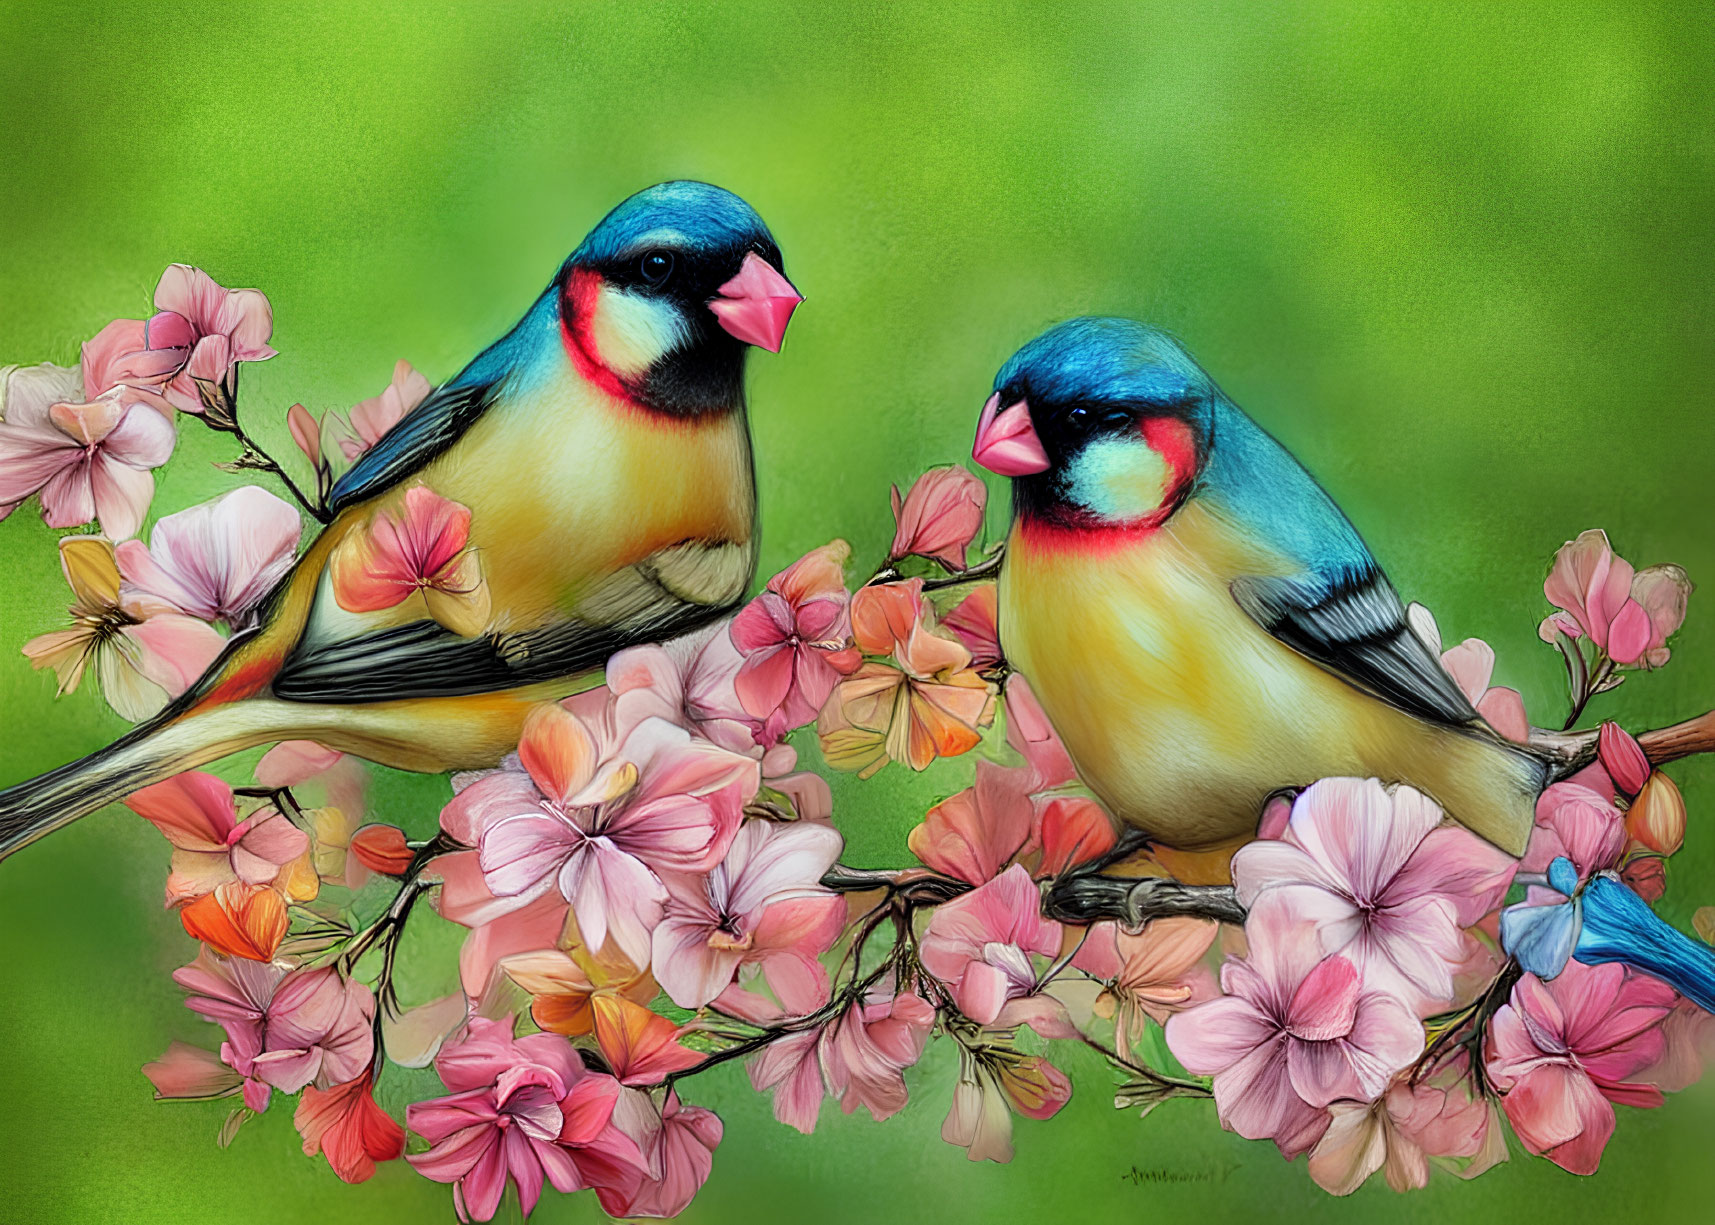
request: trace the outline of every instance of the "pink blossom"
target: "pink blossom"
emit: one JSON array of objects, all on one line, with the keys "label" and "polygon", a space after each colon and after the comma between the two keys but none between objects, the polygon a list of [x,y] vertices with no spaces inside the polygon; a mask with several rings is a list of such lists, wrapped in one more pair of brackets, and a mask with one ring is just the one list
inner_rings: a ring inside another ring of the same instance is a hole
[{"label": "pink blossom", "polygon": [[1423,1051],[1424,1031],[1410,1010],[1393,995],[1365,983],[1354,963],[1343,956],[1323,957],[1311,926],[1289,921],[1279,908],[1269,908],[1246,923],[1251,950],[1246,960],[1229,960],[1220,972],[1224,995],[1171,1016],[1164,1029],[1170,1050],[1191,1073],[1211,1076],[1218,1115],[1224,1126],[1249,1139],[1273,1139],[1287,1158],[1313,1147],[1328,1126],[1327,1105],[1342,1098],[1369,1102]]},{"label": "pink blossom", "polygon": [[[149,325],[143,320],[117,319],[105,326],[81,347],[81,374],[84,399],[92,400],[116,388],[126,388],[126,394],[152,406],[170,418],[175,408],[159,393],[182,369],[188,353],[184,347],[150,348]],[[162,339],[165,331],[157,329],[157,341]]]},{"label": "pink blossom", "polygon": [[359,402],[349,412],[349,426],[336,415],[332,415],[332,431],[345,458],[353,461],[373,446],[405,416],[430,394],[433,385],[406,361],[401,360],[396,365],[390,384],[378,396]]},{"label": "pink blossom", "polygon": [[1586,637],[1618,665],[1660,666],[1670,657],[1665,642],[1683,621],[1691,585],[1679,566],[1657,566],[1640,573],[1613,552],[1605,532],[1592,528],[1559,549],[1544,588],[1548,601],[1560,610],[1542,621],[1539,632],[1544,641],[1553,642],[1556,631],[1574,639]]},{"label": "pink blossom", "polygon": [[1636,797],[1648,781],[1653,768],[1639,742],[1615,722],[1605,721],[1600,724],[1598,743],[1598,760],[1617,790],[1628,797]]},{"label": "pink blossom", "polygon": [[1321,779],[1295,800],[1289,824],[1281,840],[1252,842],[1233,856],[1233,877],[1240,901],[1248,907],[1283,906],[1295,917],[1314,920],[1322,953],[1340,954],[1353,963],[1369,990],[1394,990],[1418,1002],[1445,1000],[1453,992],[1452,969],[1465,955],[1461,932],[1500,903],[1516,866],[1511,858],[1463,829],[1441,826],[1443,813],[1431,800],[1408,786],[1387,789],[1377,780]]},{"label": "pink blossom", "polygon": [[758,963],[785,1001],[814,999],[827,992],[826,972],[816,959],[837,940],[845,919],[845,902],[819,885],[821,877],[837,859],[844,842],[832,827],[803,822],[781,825],[755,819],[746,823],[734,838],[726,857],[706,874],[666,874],[667,897],[665,916],[653,933],[653,971],[662,988],[681,1007],[697,1009],[718,997],[745,963]]},{"label": "pink blossom", "polygon": [[488,624],[492,601],[477,551],[469,546],[471,511],[461,504],[445,498],[423,485],[406,489],[401,505],[375,512],[366,528],[347,534],[336,548],[329,565],[332,591],[341,609],[358,614],[389,609],[421,596],[425,613],[451,631],[469,638],[481,632]]},{"label": "pink blossom", "polygon": [[1170,917],[1151,921],[1138,933],[1127,932],[1116,922],[1093,924],[1070,964],[1107,984],[1096,1009],[1098,1015],[1114,1015],[1116,1028],[1115,1043],[1120,1052],[1129,1051],[1146,1030],[1146,1019],[1164,1024],[1171,1013],[1216,994],[1212,980],[1200,964],[1219,933],[1219,923],[1188,917]]},{"label": "pink blossom", "polygon": [[967,1149],[968,1159],[1008,1163],[1013,1155],[1011,1115],[1015,1111],[1041,1121],[1053,1116],[1071,1097],[1071,1084],[1061,1071],[1041,1056],[1024,1056],[1005,1048],[961,1048],[960,1074],[950,1110],[943,1124],[942,1136],[947,1142]]},{"label": "pink blossom", "polygon": [[165,889],[168,906],[210,893],[222,884],[235,880],[254,885],[276,883],[287,866],[304,857],[310,847],[307,835],[271,805],[239,820],[231,787],[216,776],[192,770],[136,791],[124,801],[137,814],[157,827],[174,847],[171,872]]},{"label": "pink blossom", "polygon": [[172,425],[161,414],[143,405],[125,402],[117,390],[85,403],[38,404],[23,397],[13,397],[0,428],[0,507],[8,511],[39,490],[44,520],[52,527],[72,527],[98,519],[105,535],[117,540],[133,535],[141,525],[155,489],[151,470],[164,464],[172,453],[176,436]]},{"label": "pink blossom", "polygon": [[1457,1161],[1462,1178],[1474,1178],[1508,1156],[1495,1105],[1473,1087],[1462,1056],[1445,1073],[1415,1084],[1403,1076],[1372,1103],[1337,1102],[1330,1105],[1331,1123],[1308,1159],[1309,1172],[1318,1184],[1334,1195],[1351,1194],[1378,1169],[1383,1169],[1390,1188],[1401,1192],[1427,1186],[1431,1159]]},{"label": "pink blossom", "polygon": [[968,547],[982,527],[987,491],[982,481],[960,465],[932,468],[917,479],[902,500],[897,485],[891,491],[896,530],[889,556],[892,561],[914,554],[938,561],[953,571],[965,570]]},{"label": "pink blossom", "polygon": [[570,903],[585,942],[598,953],[610,938],[637,965],[649,961],[650,932],[660,919],[667,895],[658,872],[707,872],[724,857],[759,781],[755,761],[693,738],[686,731],[658,718],[646,718],[623,735],[601,723],[593,727],[561,707],[545,704],[527,720],[518,752],[524,771],[500,770],[465,788],[442,813],[443,829],[467,845],[477,845],[485,888],[516,908],[556,888]]},{"label": "pink blossom", "polygon": [[971,654],[971,666],[984,671],[1005,661],[998,638],[998,597],[995,583],[982,583],[974,587],[969,595],[945,614],[941,620],[942,627],[954,634]]},{"label": "pink blossom", "polygon": [[254,609],[292,567],[302,526],[297,510],[258,486],[244,486],[196,507],[160,518],[153,528],[148,547],[133,539],[117,546],[116,554],[126,593],[154,597],[183,612],[208,622],[223,621],[237,630],[249,626]]},{"label": "pink blossom", "polygon": [[840,1099],[842,1110],[849,1114],[862,1105],[879,1123],[898,1111],[908,1100],[902,1071],[919,1060],[936,1017],[934,1009],[918,995],[904,990],[895,995],[878,987],[865,1000],[855,1003],[829,1025],[822,1035],[820,1055],[830,1093]]},{"label": "pink blossom", "polygon": [[534,1210],[545,1181],[564,1193],[584,1189],[616,1163],[642,1167],[644,1155],[613,1130],[612,1119],[620,1088],[613,1078],[588,1071],[578,1053],[559,1035],[540,1033],[514,1039],[510,1022],[475,1017],[462,1039],[444,1045],[435,1060],[436,1070],[450,1095],[407,1106],[407,1124],[432,1145],[427,1152],[406,1157],[418,1171],[434,1181],[454,1183],[454,1206],[461,1220],[488,1220],[495,1215],[509,1179],[517,1185],[524,1215]]},{"label": "pink blossom", "polygon": [[1522,697],[1516,689],[1490,686],[1495,660],[1494,650],[1478,638],[1470,638],[1441,654],[1442,664],[1480,715],[1502,736],[1519,743],[1528,741],[1531,730]]},{"label": "pink blossom", "polygon": [[1611,792],[1598,791],[1579,782],[1569,780],[1549,786],[1538,800],[1532,836],[1519,866],[1527,872],[1543,872],[1555,858],[1565,856],[1579,872],[1580,880],[1586,880],[1594,873],[1616,867],[1625,849],[1626,835],[1623,817],[1612,801]]},{"label": "pink blossom", "polygon": [[265,1109],[270,1088],[293,1094],[311,1084],[324,1089],[353,1080],[366,1070],[373,1055],[374,996],[368,987],[340,975],[334,968],[290,971],[285,964],[222,957],[205,948],[194,962],[174,972],[174,979],[188,994],[187,1007],[223,1027],[228,1039],[220,1048],[220,1059],[245,1080],[245,1101],[255,1110]]},{"label": "pink blossom", "polygon": [[825,1029],[808,1028],[777,1037],[748,1061],[747,1070],[753,1087],[759,1092],[773,1091],[773,1112],[776,1119],[804,1134],[812,1134],[817,1123],[821,1102],[826,1093],[820,1055]]},{"label": "pink blossom", "polygon": [[1027,1023],[1043,1037],[1076,1037],[1060,1002],[1043,994],[1032,955],[1051,959],[1061,950],[1061,925],[1040,915],[1040,892],[1026,869],[1016,864],[990,882],[938,908],[923,937],[919,954],[925,968],[946,984],[961,1013],[982,1025],[1005,1029]]},{"label": "pink blossom", "polygon": [[745,657],[734,681],[744,711],[770,728],[769,736],[809,723],[827,700],[841,676],[856,669],[861,658],[850,642],[849,594],[844,584],[843,567],[851,549],[841,540],[812,551],[769,580],[766,590],[737,614],[730,626],[731,641]]},{"label": "pink blossom", "polygon": [[142,1071],[154,1086],[157,1099],[203,1099],[231,1096],[240,1092],[245,1083],[244,1079],[214,1052],[174,1040],[159,1059],[144,1065]]},{"label": "pink blossom", "polygon": [[372,1076],[367,1069],[359,1078],[324,1090],[314,1085],[305,1087],[293,1120],[302,1138],[305,1156],[324,1155],[335,1174],[346,1183],[361,1183],[373,1175],[377,1162],[395,1160],[403,1155],[405,1139],[403,1128],[374,1102]]},{"label": "pink blossom", "polygon": [[631,1171],[628,1178],[596,1189],[603,1209],[613,1217],[675,1217],[687,1208],[712,1171],[713,1153],[723,1137],[723,1127],[719,1118],[710,1110],[682,1104],[674,1090],[668,1090],[662,1103],[658,1129],[654,1131],[648,1153],[649,1172]]},{"label": "pink blossom", "polygon": [[[237,363],[266,360],[277,353],[268,344],[272,329],[272,310],[266,296],[254,289],[226,290],[199,268],[174,263],[164,272],[153,297],[157,312],[147,323],[145,345],[164,364],[174,353],[183,353],[179,370],[165,386],[166,399],[185,412],[202,413],[208,405],[205,397],[220,389],[229,408],[235,389]],[[209,392],[200,391],[199,384],[211,388]]]},{"label": "pink blossom", "polygon": [[1572,960],[1551,983],[1526,973],[1514,988],[1509,1003],[1497,1011],[1489,1030],[1487,1070],[1516,1133],[1527,1148],[1575,1174],[1593,1174],[1615,1125],[1614,1103],[1643,1107],[1662,1105],[1660,1089],[1635,1079],[1661,1060],[1665,1044],[1660,1026],[1676,999],[1671,987],[1614,963],[1590,967]]}]

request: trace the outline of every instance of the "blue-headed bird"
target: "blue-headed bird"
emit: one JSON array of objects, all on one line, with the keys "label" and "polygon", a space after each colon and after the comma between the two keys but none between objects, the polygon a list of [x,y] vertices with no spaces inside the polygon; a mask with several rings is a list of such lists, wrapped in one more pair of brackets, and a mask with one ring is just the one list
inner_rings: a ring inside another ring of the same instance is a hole
[{"label": "blue-headed bird", "polygon": [[[0,855],[143,786],[254,745],[300,737],[399,768],[430,772],[495,764],[515,746],[523,720],[535,704],[582,688],[615,650],[687,631],[730,611],[747,591],[755,560],[753,469],[744,398],[744,361],[750,345],[776,352],[800,295],[786,278],[780,249],[760,217],[738,196],[708,184],[670,181],[624,200],[592,230],[513,329],[404,417],[332,486],[327,504],[334,517],[263,604],[256,629],[233,638],[205,675],[157,716],[100,752],[0,793]],[[421,599],[382,611],[348,612],[333,589],[331,561],[348,536],[368,529],[418,485],[466,508],[488,598],[484,624],[455,632],[427,616]]]},{"label": "blue-headed bird", "polygon": [[1430,648],[1413,631],[1398,595],[1345,515],[1293,456],[1232,402],[1175,340],[1152,328],[1123,319],[1087,318],[1060,324],[1027,345],[1002,366],[981,417],[973,454],[979,464],[1012,479],[1013,519],[998,592],[1000,640],[1009,663],[1026,678],[1085,781],[1116,817],[1164,846],[1195,853],[1252,837],[1270,794],[1329,776],[1363,776],[1410,784],[1437,800],[1455,819],[1510,853],[1522,854],[1549,766],[1525,747],[1505,741],[1482,721]]}]

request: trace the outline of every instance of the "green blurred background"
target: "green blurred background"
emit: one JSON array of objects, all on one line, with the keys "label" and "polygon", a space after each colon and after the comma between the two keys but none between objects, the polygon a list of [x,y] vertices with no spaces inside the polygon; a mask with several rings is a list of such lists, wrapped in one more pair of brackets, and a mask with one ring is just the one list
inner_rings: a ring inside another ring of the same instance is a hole
[{"label": "green blurred background", "polygon": [[[739,191],[768,219],[807,298],[782,356],[752,362],[766,569],[839,534],[871,565],[891,532],[886,485],[961,455],[996,365],[1046,324],[1083,311],[1136,315],[1175,330],[1226,387],[1325,480],[1407,595],[1432,605],[1448,638],[1486,637],[1541,723],[1565,710],[1556,657],[1534,637],[1547,558],[1562,540],[1599,525],[1636,564],[1677,560],[1705,585],[1667,671],[1631,680],[1600,709],[1640,728],[1702,711],[1715,693],[1712,362],[1715,200],[1708,5],[1254,6],[1213,3],[1040,6],[492,5],[53,6],[0,5],[0,362],[75,361],[78,344],[114,316],[139,316],[164,265],[185,260],[273,299],[279,357],[247,373],[245,407],[254,430],[286,454],[285,406],[344,407],[381,389],[399,357],[442,379],[510,324],[585,231],[622,196],[663,177],[703,177]],[[281,1105],[216,1150],[224,1106],[155,1104],[138,1068],[174,1039],[207,1039],[167,976],[194,947],[160,903],[165,842],[117,809],[82,822],[0,866],[0,1217],[8,1221],[374,1221],[451,1219],[449,1193],[396,1164],[354,1189],[302,1154]],[[1599,1175],[1582,1181],[1534,1159],[1401,1198],[1375,1183],[1347,1201],[1329,1200],[1269,1148],[1220,1132],[1207,1104],[1172,1103],[1144,1121],[1111,1110],[1105,1071],[1073,1054],[1074,1102],[1052,1123],[1019,1122],[1012,1166],[974,1166],[937,1138],[955,1069],[939,1048],[912,1077],[913,1104],[883,1126],[827,1108],[812,1139],[780,1127],[734,1066],[686,1086],[728,1126],[713,1177],[686,1220],[847,1222],[991,1219],[1424,1220],[1707,1214],[1715,1091],[1695,1088],[1654,1113],[1625,1110]],[[0,525],[0,783],[26,777],[98,746],[123,729],[91,689],[58,702],[16,648],[58,622],[67,599],[50,533],[29,510]],[[902,863],[904,832],[957,774],[900,780],[896,766],[869,785],[839,787],[837,813],[857,863]],[[1694,819],[1662,908],[1679,924],[1715,895],[1715,777],[1705,762],[1677,767]],[[229,486],[230,442],[186,419],[155,510],[174,511]],[[375,789],[377,813],[419,832],[432,827],[445,782],[390,774]],[[548,1195],[539,1221],[597,1218],[592,1198]]]}]

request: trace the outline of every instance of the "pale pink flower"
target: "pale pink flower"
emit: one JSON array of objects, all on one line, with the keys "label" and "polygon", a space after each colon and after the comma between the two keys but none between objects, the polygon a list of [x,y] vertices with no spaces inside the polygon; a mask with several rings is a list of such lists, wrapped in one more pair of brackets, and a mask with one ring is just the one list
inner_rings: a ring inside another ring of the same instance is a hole
[{"label": "pale pink flower", "polygon": [[266,296],[256,289],[226,290],[199,268],[174,263],[164,272],[153,296],[157,313],[146,323],[145,346],[162,364],[181,353],[180,368],[164,388],[167,400],[184,411],[201,414],[208,406],[205,396],[223,392],[226,408],[230,408],[238,362],[267,360],[277,353],[268,344],[272,329],[272,311]]},{"label": "pale pink flower", "polygon": [[965,569],[968,547],[982,527],[987,493],[985,484],[961,465],[932,468],[917,479],[903,499],[896,485],[891,489],[896,532],[889,555],[890,561],[913,555],[935,559],[954,571]]},{"label": "pale pink flower", "polygon": [[599,952],[610,938],[637,965],[649,961],[650,931],[660,919],[667,895],[658,872],[707,872],[724,857],[760,781],[755,761],[693,738],[686,731],[658,718],[647,718],[622,736],[602,726],[592,727],[561,707],[545,704],[527,720],[518,752],[524,771],[500,770],[464,789],[442,813],[442,828],[467,845],[477,845],[485,887],[515,908],[555,888],[570,903],[587,946]]},{"label": "pale pink flower", "polygon": [[1496,1012],[1489,1029],[1487,1072],[1503,1095],[1502,1104],[1516,1133],[1528,1149],[1577,1174],[1593,1174],[1615,1125],[1614,1103],[1650,1108],[1662,1104],[1661,1090],[1638,1079],[1662,1058],[1665,1044],[1661,1026],[1676,998],[1672,988],[1614,962],[1593,967],[1571,960],[1551,983],[1526,973],[1514,987],[1509,1003]]},{"label": "pale pink flower", "polygon": [[[118,319],[108,324],[81,347],[81,374],[84,399],[92,400],[116,388],[126,388],[126,394],[152,406],[170,418],[175,408],[160,393],[167,383],[182,370],[189,351],[177,344],[164,348],[150,348],[149,324],[142,320]],[[164,336],[171,328],[157,329],[157,340],[177,338]]]},{"label": "pale pink flower", "polygon": [[936,1012],[923,998],[907,990],[894,995],[879,984],[864,1001],[857,1002],[827,1026],[821,1038],[820,1055],[829,1091],[840,1100],[843,1112],[850,1114],[862,1105],[879,1123],[904,1107],[908,1096],[902,1072],[921,1058]]},{"label": "pale pink flower", "polygon": [[1061,950],[1061,925],[1040,915],[1040,892],[1026,869],[1016,863],[995,879],[937,909],[921,941],[920,955],[923,966],[945,984],[962,1014],[982,1025],[1003,1029],[1026,1023],[1044,1037],[1073,1037],[1077,1036],[1060,1002],[1043,993],[1033,956],[1051,959]]},{"label": "pale pink flower", "polygon": [[39,490],[44,521],[53,527],[72,527],[98,519],[105,535],[117,540],[133,535],[141,525],[154,492],[153,470],[168,461],[175,443],[174,426],[160,414],[143,405],[124,402],[120,391],[111,391],[90,402],[39,405],[21,396],[12,398],[0,427],[0,507],[8,511]]},{"label": "pale pink flower", "polygon": [[1191,1073],[1213,1076],[1213,1092],[1221,1125],[1249,1139],[1272,1139],[1287,1158],[1312,1148],[1328,1126],[1327,1106],[1338,1099],[1372,1100],[1423,1051],[1424,1031],[1412,1012],[1395,996],[1366,984],[1355,965],[1342,955],[1323,957],[1309,924],[1288,923],[1276,907],[1274,914],[1254,914],[1246,927],[1251,952],[1245,960],[1228,960],[1220,973],[1223,996],[1170,1016],[1164,1029],[1170,1050]]},{"label": "pale pink flower", "polygon": [[444,1045],[434,1061],[437,1072],[450,1095],[407,1106],[407,1125],[430,1143],[430,1150],[406,1158],[420,1173],[434,1181],[454,1183],[454,1205],[460,1220],[488,1220],[495,1214],[509,1180],[517,1185],[523,1214],[533,1211],[545,1181],[564,1193],[582,1190],[609,1173],[611,1164],[628,1164],[635,1175],[647,1166],[643,1154],[611,1125],[620,1090],[613,1078],[587,1070],[575,1049],[560,1035],[541,1033],[513,1038],[511,1022],[474,1017],[462,1039]]},{"label": "pale pink flower", "polygon": [[149,546],[132,539],[117,546],[116,555],[126,594],[152,597],[203,621],[223,622],[235,629],[247,628],[257,605],[291,568],[303,525],[296,509],[259,486],[243,486],[211,501],[159,519],[152,530]]},{"label": "pale pink flower", "polygon": [[1464,958],[1462,931],[1500,903],[1511,881],[1516,862],[1466,830],[1442,825],[1442,810],[1421,793],[1404,785],[1389,790],[1376,780],[1334,778],[1317,781],[1296,799],[1286,832],[1279,840],[1251,842],[1233,857],[1233,877],[1241,903],[1255,911],[1259,905],[1286,907],[1295,918],[1314,920],[1322,953],[1342,955],[1356,967],[1367,989],[1396,991],[1417,1003],[1444,1000],[1453,992],[1452,967]]},{"label": "pale pink flower", "polygon": [[1106,984],[1095,1006],[1096,1015],[1114,1016],[1116,1048],[1128,1052],[1145,1031],[1148,1019],[1163,1025],[1172,1013],[1216,994],[1213,981],[1201,963],[1219,933],[1219,923],[1188,917],[1171,917],[1153,920],[1137,933],[1127,932],[1116,922],[1094,924],[1070,963]]},{"label": "pale pink flower", "polygon": [[159,1059],[144,1065],[142,1071],[154,1086],[157,1099],[205,1099],[231,1096],[240,1092],[245,1083],[244,1079],[214,1052],[174,1040]]},{"label": "pale pink flower", "polygon": [[71,536],[58,542],[62,570],[74,595],[71,628],[42,634],[21,648],[35,669],[53,668],[61,695],[76,691],[87,669],[93,665],[104,698],[123,717],[135,723],[156,712],[172,697],[184,692],[220,653],[226,641],[209,625],[174,611],[159,602],[123,596],[113,543],[99,537]]},{"label": "pale pink flower", "polygon": [[1522,698],[1516,689],[1490,685],[1495,661],[1494,651],[1488,644],[1477,638],[1470,638],[1441,654],[1442,665],[1458,685],[1466,698],[1495,731],[1510,740],[1520,743],[1528,742],[1531,729]]},{"label": "pale pink flower", "polygon": [[683,1105],[674,1090],[668,1090],[663,1100],[658,1121],[647,1153],[648,1171],[619,1170],[620,1178],[596,1188],[602,1207],[610,1216],[662,1218],[678,1216],[690,1203],[710,1175],[714,1151],[722,1139],[723,1126],[717,1115],[703,1108]]},{"label": "pale pink flower", "polygon": [[735,681],[745,659],[731,640],[729,620],[662,644],[624,649],[608,660],[607,677],[614,726],[622,731],[651,716],[666,719],[723,748],[760,760],[763,785],[787,797],[800,819],[822,820],[831,815],[832,797],[826,782],[816,773],[796,770],[797,750],[779,739],[786,729],[779,718],[763,721],[751,716],[739,701]]},{"label": "pale pink flower", "polygon": [[1552,644],[1556,631],[1574,639],[1586,637],[1618,665],[1659,666],[1670,658],[1665,641],[1682,625],[1692,585],[1678,566],[1658,566],[1639,572],[1613,552],[1605,532],[1592,528],[1559,549],[1544,588],[1548,601],[1560,610],[1542,621],[1538,634]]},{"label": "pale pink flower", "polygon": [[330,414],[329,425],[346,460],[355,460],[373,446],[405,416],[430,394],[433,386],[405,360],[397,363],[389,386],[377,396],[360,402],[349,411],[349,425],[336,414]]},{"label": "pale pink flower", "polygon": [[1022,756],[1031,773],[1027,790],[1034,793],[1062,786],[1076,779],[1076,772],[1070,757],[1023,676],[1015,673],[1007,679],[1005,694],[1007,744]]},{"label": "pale pink flower", "polygon": [[1042,1056],[1024,1056],[1010,1050],[961,1048],[960,1076],[941,1132],[944,1141],[967,1149],[968,1159],[1008,1163],[1012,1157],[1012,1114],[1016,1112],[1041,1121],[1053,1116],[1071,1097],[1071,1084],[1064,1074]]},{"label": "pale pink flower", "polygon": [[779,1121],[807,1135],[813,1132],[817,1122],[821,1103],[827,1092],[822,1072],[820,1052],[825,1029],[808,1028],[777,1037],[748,1061],[747,1070],[752,1085],[759,1093],[772,1091],[774,1116]]},{"label": "pale pink flower", "polygon": [[846,917],[844,900],[820,886],[820,879],[836,860],[844,842],[833,828],[803,821],[782,825],[754,819],[741,827],[724,859],[705,874],[666,873],[666,914],[654,931],[652,969],[663,990],[681,1007],[697,1009],[717,998],[746,963],[759,964],[777,993],[786,1001],[815,999],[827,993],[826,972],[816,959],[838,938]]},{"label": "pale pink flower", "polygon": [[249,884],[292,884],[281,876],[294,863],[304,858],[309,850],[309,837],[273,806],[265,806],[240,821],[230,785],[218,777],[193,770],[136,791],[123,802],[161,831],[174,848],[165,894],[169,906],[209,893],[234,879]]},{"label": "pale pink flower", "polygon": [[1388,1186],[1400,1192],[1427,1186],[1432,1159],[1456,1166],[1462,1178],[1474,1178],[1508,1156],[1495,1105],[1474,1089],[1462,1057],[1444,1073],[1415,1084],[1402,1076],[1374,1103],[1336,1102],[1330,1106],[1331,1123],[1308,1159],[1308,1170],[1317,1184],[1334,1195],[1350,1195],[1378,1169],[1384,1170]]},{"label": "pale pink flower", "polygon": [[741,707],[768,729],[764,741],[813,720],[842,676],[854,670],[862,658],[850,642],[849,594],[844,584],[843,567],[851,548],[840,540],[812,551],[769,580],[766,589],[735,616],[730,627],[731,641],[745,658],[734,680]]},{"label": "pale pink flower", "polygon": [[1612,801],[1611,784],[1600,791],[1582,783],[1569,780],[1548,786],[1536,804],[1534,829],[1520,866],[1526,872],[1544,872],[1555,858],[1566,856],[1577,870],[1582,881],[1595,873],[1617,867],[1626,847],[1626,832],[1623,816]]}]

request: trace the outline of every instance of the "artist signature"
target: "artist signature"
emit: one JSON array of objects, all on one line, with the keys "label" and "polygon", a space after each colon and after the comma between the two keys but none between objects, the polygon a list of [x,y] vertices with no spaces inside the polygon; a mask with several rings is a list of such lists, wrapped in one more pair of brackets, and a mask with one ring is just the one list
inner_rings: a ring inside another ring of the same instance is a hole
[{"label": "artist signature", "polygon": [[1121,1181],[1130,1181],[1135,1187],[1147,1184],[1179,1184],[1224,1183],[1237,1166],[1231,1165],[1209,1170],[1188,1170],[1144,1169],[1134,1165],[1120,1176]]}]

